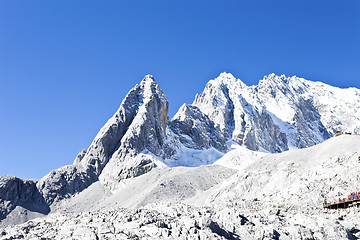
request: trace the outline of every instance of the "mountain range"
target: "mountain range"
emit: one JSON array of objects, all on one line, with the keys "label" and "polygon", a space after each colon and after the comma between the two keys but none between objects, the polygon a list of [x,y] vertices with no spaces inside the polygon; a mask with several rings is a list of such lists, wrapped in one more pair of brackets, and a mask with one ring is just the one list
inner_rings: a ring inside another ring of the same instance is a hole
[{"label": "mountain range", "polygon": [[[18,226],[12,226],[46,214],[50,219],[62,212],[64,218],[76,220],[75,207],[83,214],[90,210],[100,217],[119,214],[147,217],[135,212],[143,207],[150,206],[149,218],[165,218],[184,211],[185,215],[179,216],[180,226],[188,224],[187,218],[199,209],[198,215],[210,215],[204,223],[193,223],[201,239],[213,236],[230,239],[253,237],[251,226],[261,226],[262,237],[287,236],[278,218],[273,225],[266,223],[257,224],[239,213],[244,209],[280,209],[281,197],[286,197],[286,204],[299,210],[299,198],[309,206],[319,205],[329,182],[337,186],[332,179],[322,181],[326,168],[333,169],[326,161],[350,162],[356,164],[355,158],[359,149],[356,144],[359,140],[357,136],[332,138],[335,131],[348,132],[354,135],[360,132],[360,90],[355,88],[342,89],[319,82],[308,81],[302,78],[271,74],[260,80],[258,85],[249,86],[229,73],[221,73],[218,77],[208,82],[202,93],[196,95],[193,104],[183,104],[171,120],[168,115],[169,105],[165,94],[152,76],[148,75],[126,95],[119,108],[100,130],[87,150],[80,151],[73,164],[52,171],[41,179],[26,180],[11,176],[0,177],[0,227],[4,227],[3,236],[6,240]],[[237,232],[225,218],[216,221],[212,218],[224,218],[223,214],[218,214],[216,206],[225,206],[234,221],[247,227],[245,232]],[[337,144],[349,149],[341,154],[335,154],[337,158],[328,153],[318,156],[317,150],[336,148]],[[172,213],[162,211],[156,204],[176,204],[176,210],[163,207]],[[297,231],[306,236],[314,236],[313,230],[288,231],[291,237]],[[352,236],[345,227],[335,232],[334,236]],[[274,202],[254,200],[261,195],[272,196]],[[315,188],[311,196],[318,196],[317,200],[307,203],[310,188]],[[84,232],[80,232],[79,238],[90,239]],[[329,189],[329,196],[337,196],[334,189]],[[287,197],[296,195],[296,204]],[[338,175],[352,166],[345,165]],[[240,209],[234,207],[234,203],[243,205]],[[171,221],[160,223],[154,220],[158,224],[169,225]],[[302,192],[305,196],[298,196],[295,191]],[[282,217],[276,212],[270,216]],[[349,144],[339,143],[339,138]],[[275,228],[268,231],[268,224]],[[339,192],[348,191],[345,186]],[[310,159],[317,163],[313,166]],[[80,203],[87,203],[84,208]],[[360,184],[353,182],[354,187]],[[166,233],[170,239],[172,234]],[[307,214],[314,212],[310,209]],[[260,230],[253,227],[255,232]]]}]

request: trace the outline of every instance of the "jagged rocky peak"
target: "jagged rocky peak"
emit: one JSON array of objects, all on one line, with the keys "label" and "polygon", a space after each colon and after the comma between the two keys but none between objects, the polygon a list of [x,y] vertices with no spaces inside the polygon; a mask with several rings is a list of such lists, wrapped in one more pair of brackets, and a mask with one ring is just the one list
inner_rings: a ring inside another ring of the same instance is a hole
[{"label": "jagged rocky peak", "polygon": [[178,111],[171,121],[170,126],[171,130],[178,136],[179,140],[185,147],[195,149],[207,149],[213,147],[218,150],[222,152],[226,152],[227,150],[226,139],[221,131],[216,128],[213,122],[209,118],[208,116],[203,113],[195,106],[183,104]]},{"label": "jagged rocky peak", "polygon": [[[171,154],[172,147],[165,148],[165,142],[168,120],[168,105],[167,98],[151,75],[147,75],[141,82],[131,89],[122,102],[119,108],[101,129],[87,150],[82,150],[75,159],[74,164],[57,169],[51,172],[41,179],[37,185],[49,205],[71,195],[81,191],[97,180],[107,164],[109,164],[109,169],[116,174],[123,173],[123,178],[136,176],[147,171],[153,167],[152,162],[144,157],[131,161],[131,158],[134,157],[142,151],[146,149],[157,156],[162,156],[166,154]],[[115,167],[113,162],[124,162],[127,157],[130,160],[123,166]]]},{"label": "jagged rocky peak", "polygon": [[240,80],[235,78],[230,74],[222,73],[219,77],[208,82],[203,92],[197,96],[193,104],[197,107],[215,123],[215,127],[219,129],[223,133],[227,140],[232,140],[241,145],[245,145],[252,150],[258,150],[262,149],[272,152],[280,152],[288,149],[286,135],[281,132],[279,127],[275,123],[258,97],[257,93],[253,87],[248,87]]},{"label": "jagged rocky peak", "polygon": [[239,79],[235,78],[231,73],[223,72],[218,77],[214,79],[209,81],[207,84],[220,87],[223,86],[227,86],[225,87],[236,89],[234,88],[241,89],[246,87],[248,86]]},{"label": "jagged rocky peak", "polygon": [[76,165],[80,163],[81,161],[85,156],[87,152],[87,151],[86,149],[82,149],[78,154],[75,159],[73,163],[73,165]]},{"label": "jagged rocky peak", "polygon": [[295,75],[292,77],[288,77],[285,75],[284,74],[280,75],[276,75],[275,73],[270,73],[272,74],[266,75],[264,76],[262,80],[260,80],[260,82],[277,83],[288,83],[293,80],[300,80]]},{"label": "jagged rocky peak", "polygon": [[154,161],[154,156],[162,159],[169,158],[176,153],[176,147],[170,131],[167,126],[169,121],[168,112],[169,106],[166,95],[162,91],[159,86],[151,75],[147,75],[128,95],[135,96],[141,101],[128,105],[123,103],[120,108],[124,109],[128,109],[127,112],[133,112],[130,119],[126,125],[126,131],[117,143],[117,148],[111,155],[105,167],[100,176],[101,181],[110,188],[114,188],[117,183],[123,179],[140,175],[150,170],[155,166]]},{"label": "jagged rocky peak", "polygon": [[[308,147],[319,143],[329,138],[332,131],[332,125],[357,125],[346,122],[343,116],[348,110],[342,110],[344,103],[349,101],[342,97],[344,90],[332,88],[327,85],[309,81],[295,76],[288,77],[284,75],[278,76],[274,73],[264,77],[257,86],[247,86],[240,80],[227,73],[222,73],[219,77],[209,81],[201,94],[197,95],[193,104],[197,107],[214,122],[216,127],[220,129],[226,137],[253,150],[264,149],[271,152],[285,151],[289,148],[299,148]],[[342,100],[334,105],[329,96]],[[340,112],[339,104],[342,108]],[[357,116],[356,112],[353,117]]]},{"label": "jagged rocky peak", "polygon": [[[126,139],[132,134],[130,126],[133,124],[141,123],[141,117],[135,117],[139,115],[145,115],[147,111],[151,111],[156,115],[160,128],[158,129],[163,135],[165,132],[168,120],[168,103],[166,97],[155,80],[152,75],[146,75],[141,82],[129,91],[116,113],[108,121],[100,131],[87,151],[81,162],[86,166],[93,165],[96,167],[98,173],[100,173],[102,169],[107,163],[110,158],[118,148],[126,142],[122,137],[127,136]],[[127,144],[131,144],[131,142],[127,142]],[[136,154],[139,151],[135,151]]]},{"label": "jagged rocky peak", "polygon": [[160,125],[163,132],[164,134],[169,120],[168,112],[169,108],[169,104],[166,96],[163,92],[158,84],[152,75],[146,75],[142,81],[141,80],[140,86],[143,86],[144,90],[144,94],[145,98],[144,103],[150,101],[154,98],[156,98],[155,103],[156,104],[151,107],[158,107],[158,109],[160,124]]},{"label": "jagged rocky peak", "polygon": [[166,95],[164,93],[151,75],[147,75],[141,82],[139,85],[140,90],[138,94],[142,94],[142,100],[132,121],[129,125],[127,131],[121,140],[119,149],[115,152],[113,157],[120,154],[127,154],[129,149],[136,150],[132,153],[136,154],[144,150],[145,148],[157,156],[165,157],[163,150],[167,127],[169,120],[168,112],[169,106]]},{"label": "jagged rocky peak", "polygon": [[240,79],[236,79],[233,75],[233,74],[227,72],[224,72],[220,73],[218,77],[213,80],[218,81],[240,81],[242,83]]},{"label": "jagged rocky peak", "polygon": [[230,74],[226,73],[222,73],[218,78],[209,81],[206,85],[204,90],[201,94],[197,95],[192,105],[196,106],[214,122],[216,127],[217,127],[224,133],[226,137],[229,137],[231,133],[234,124],[230,121],[233,117],[233,108],[234,108],[232,100],[229,95],[229,85],[240,87],[244,86],[242,82],[237,80]]},{"label": "jagged rocky peak", "polygon": [[259,97],[264,104],[267,110],[272,116],[280,127],[283,132],[286,132],[289,142],[289,148],[302,148],[311,146],[319,143],[329,138],[331,130],[324,127],[325,117],[318,111],[322,111],[318,106],[321,101],[318,94],[313,94],[313,90],[317,88],[317,83],[306,80],[295,76],[289,77],[285,77],[285,75],[278,76],[274,74],[271,74],[259,82]]},{"label": "jagged rocky peak", "polygon": [[265,75],[263,79],[259,81],[258,88],[260,93],[270,93],[272,97],[276,98],[278,94],[286,95],[290,94],[293,95],[288,97],[294,97],[294,92],[296,96],[296,94],[300,94],[304,93],[309,90],[309,81],[306,80],[302,78],[296,77],[298,76],[286,77],[285,75],[281,75],[279,76],[273,73],[266,76]]},{"label": "jagged rocky peak", "polygon": [[[13,177],[0,177],[0,222],[19,215],[25,209],[30,219],[31,213],[44,214],[67,204],[64,198],[76,197],[77,194],[91,198],[87,191],[80,193],[95,182],[94,186],[116,190],[124,179],[136,177],[152,170],[156,165],[179,166],[196,166],[213,163],[228,151],[227,144],[232,147],[234,143],[245,146],[249,149],[272,152],[281,152],[291,148],[304,148],[320,143],[328,138],[333,130],[360,131],[360,91],[356,89],[341,89],[317,82],[313,82],[294,76],[290,78],[273,74],[264,77],[257,86],[247,86],[240,80],[228,73],[224,73],[208,82],[203,92],[196,97],[193,105],[183,104],[170,123],[168,115],[169,104],[164,93],[151,75],[145,76],[140,83],[130,90],[115,113],[101,129],[87,150],[82,150],[72,164],[52,171],[40,180],[23,180]],[[247,163],[244,157],[236,151],[229,155]],[[272,156],[267,159],[263,159],[261,165],[265,162],[274,160]],[[159,184],[161,189],[167,185]],[[172,188],[176,185],[168,184]],[[191,189],[187,184],[186,189]]]}]

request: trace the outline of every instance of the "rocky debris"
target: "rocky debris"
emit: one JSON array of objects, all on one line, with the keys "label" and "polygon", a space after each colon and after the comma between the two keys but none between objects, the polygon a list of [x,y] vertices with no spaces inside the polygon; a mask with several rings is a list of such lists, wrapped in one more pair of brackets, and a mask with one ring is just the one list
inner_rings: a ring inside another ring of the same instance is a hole
[{"label": "rocky debris", "polygon": [[[293,212],[281,217],[274,212],[261,211],[257,212],[251,212],[245,209],[240,209],[235,206],[224,206],[220,209],[205,207],[198,208],[183,204],[171,205],[161,204],[150,208],[129,209],[119,208],[108,210],[100,210],[73,214],[67,213],[58,213],[52,214],[42,219],[36,219],[14,227],[0,229],[2,239],[17,239],[21,238],[30,239],[90,239],[166,239],[345,239],[358,237],[358,225],[349,229],[344,222],[339,222],[333,217],[322,216],[323,219],[317,217],[318,223],[314,222],[310,215]],[[353,219],[356,214],[349,214],[348,218]]]},{"label": "rocky debris", "polygon": [[[171,203],[175,204],[181,202],[188,202],[194,205],[199,198],[197,194],[209,191],[217,185],[226,182],[226,180],[235,174],[236,170],[231,169],[221,166],[199,166],[201,167],[184,168],[186,167],[166,168],[157,168],[148,173],[133,179],[129,179],[126,184],[124,184],[110,197],[96,204],[95,209],[100,209],[119,206],[127,208],[137,208],[146,206],[155,203]],[[84,194],[90,195],[91,191],[85,190]],[[68,205],[67,210],[74,209],[74,207]],[[77,202],[84,202],[81,200],[76,200],[75,196],[73,200]]]},{"label": "rocky debris", "polygon": [[100,180],[102,184],[113,191],[117,188],[117,184],[122,180],[139,176],[148,172],[155,167],[154,161],[152,156],[148,154],[144,154],[140,153],[134,157],[126,157],[121,161],[115,161],[111,164],[112,168],[107,168],[105,172],[100,176]]},{"label": "rocky debris", "polygon": [[[342,210],[323,210],[322,203],[324,197],[335,198],[340,194],[346,194],[351,189],[359,187],[356,167],[359,150],[359,136],[342,135],[310,148],[291,150],[283,153],[261,155],[250,161],[237,172],[220,166],[204,166],[197,168],[158,168],[137,178],[129,179],[126,185],[108,198],[98,198],[100,202],[80,211],[72,211],[69,205],[43,218],[38,218],[16,226],[0,227],[0,239],[120,239],[274,239],[356,239],[360,237],[359,210],[355,208]],[[84,204],[87,197],[96,194],[85,191],[71,199],[78,204]],[[227,165],[227,158],[233,156],[234,152],[228,152],[221,161],[223,165]],[[97,181],[97,187],[93,186],[93,191],[99,191],[101,184]],[[124,208],[123,200],[134,205]],[[136,201],[143,203],[141,207],[135,205]],[[243,157],[248,157],[252,154],[246,153]],[[243,164],[234,160],[233,164]],[[338,148],[336,152],[330,150]]]}]

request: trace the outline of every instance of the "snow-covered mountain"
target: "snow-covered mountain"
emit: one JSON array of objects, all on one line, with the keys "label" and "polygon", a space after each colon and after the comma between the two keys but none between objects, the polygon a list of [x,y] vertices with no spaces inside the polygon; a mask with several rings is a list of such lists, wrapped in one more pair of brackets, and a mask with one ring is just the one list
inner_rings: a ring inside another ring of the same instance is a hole
[{"label": "snow-covered mountain", "polygon": [[357,110],[360,106],[360,91],[354,88],[342,89],[334,87],[318,82],[309,81],[295,76],[291,77],[279,76],[272,74],[263,78],[257,86],[246,86],[240,79],[236,79],[230,73],[222,73],[218,78],[209,81],[201,94],[197,95],[193,105],[197,107],[211,119],[228,138],[253,150],[265,150],[271,152],[280,152],[293,148],[304,148],[320,143],[332,136],[336,130],[355,132],[360,132],[360,114]]},{"label": "snow-covered mountain", "polygon": [[[250,232],[259,230],[252,221],[237,215],[237,210],[230,210],[240,225],[247,225],[245,233],[232,230],[238,227],[227,222],[225,217],[216,213],[217,207],[230,209],[229,204],[235,202],[244,206],[255,204],[259,210],[269,208],[283,197],[295,196],[316,209],[315,213],[320,214],[317,206],[327,190],[327,184],[337,185],[338,192],[329,191],[329,196],[334,197],[337,193],[347,191],[339,181],[323,180],[326,174],[349,171],[350,164],[344,163],[347,158],[353,164],[357,150],[358,136],[354,136],[348,143],[351,148],[336,140],[332,147],[339,143],[345,151],[335,155],[341,160],[345,168],[324,171],[331,168],[327,162],[337,163],[332,154],[315,155],[319,160],[312,157],[316,151],[328,151],[329,147],[325,143],[318,147],[308,148],[329,139],[336,130],[356,133],[360,131],[360,90],[354,88],[342,89],[296,77],[277,76],[273,73],[265,77],[255,86],[248,86],[228,73],[223,73],[218,77],[209,81],[202,93],[196,96],[193,104],[184,104],[170,121],[168,114],[169,104],[166,96],[152,76],[148,75],[128,93],[116,112],[101,129],[87,150],[82,150],[75,159],[73,164],[54,170],[39,180],[24,180],[10,176],[0,177],[0,226],[16,224],[50,213],[49,219],[60,226],[67,226],[66,218],[78,219],[72,212],[97,211],[95,218],[105,215],[104,209],[114,216],[113,210],[121,207],[122,217],[134,214],[129,208],[138,209],[149,206],[156,212],[144,212],[148,216],[167,219],[187,208],[187,214],[179,218],[179,225],[171,227],[186,237],[190,232],[180,230],[189,227],[188,218],[197,211],[201,215],[209,211],[208,222],[200,224],[196,218],[194,225],[201,237],[221,236],[225,238],[234,238],[252,236]],[[253,203],[258,192],[271,196],[269,202]],[[264,235],[270,235],[270,222],[261,224]],[[299,204],[289,200],[288,205],[299,210]],[[71,213],[63,215],[58,221],[56,214],[65,210]],[[316,194],[317,201],[305,201],[311,194]],[[314,193],[302,188],[302,184],[316,189]],[[6,228],[4,236],[10,236],[11,228]],[[178,204],[172,209],[162,204]],[[42,226],[43,231],[59,231]],[[322,180],[321,184],[314,185],[318,180],[318,174]],[[294,193],[296,189],[304,195],[299,196]],[[280,229],[280,222],[275,222],[276,228]],[[305,150],[286,150],[306,148]],[[174,237],[168,230],[167,235]],[[117,228],[112,226],[112,233]],[[158,234],[160,226],[154,233]],[[352,182],[353,187],[359,187]]]}]

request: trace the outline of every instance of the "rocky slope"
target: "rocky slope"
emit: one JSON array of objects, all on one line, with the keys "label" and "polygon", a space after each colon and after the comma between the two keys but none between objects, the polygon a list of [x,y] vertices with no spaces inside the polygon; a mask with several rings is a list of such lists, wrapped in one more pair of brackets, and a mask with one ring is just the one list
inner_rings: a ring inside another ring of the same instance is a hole
[{"label": "rocky slope", "polygon": [[40,237],[47,239],[201,239],[356,239],[360,237],[360,225],[359,210],[355,208],[340,210],[323,210],[322,203],[324,199],[334,200],[360,188],[358,171],[360,150],[360,136],[351,136],[343,135],[312,147],[298,150],[292,150],[278,154],[259,154],[241,147],[235,150],[240,161],[234,161],[234,152],[229,152],[215,164],[228,166],[228,161],[237,166],[237,170],[219,166],[205,166],[194,168],[159,168],[137,178],[131,179],[115,194],[98,194],[102,196],[94,197],[95,193],[103,192],[101,184],[97,183],[84,191],[68,200],[53,213],[44,218],[39,218],[20,225],[0,229],[3,239],[12,239],[17,238],[36,239]]}]

